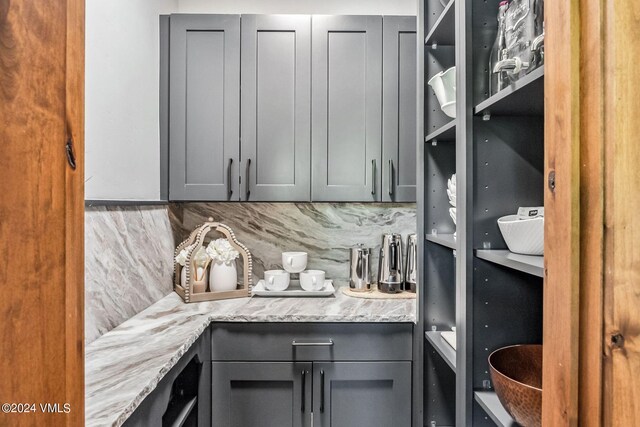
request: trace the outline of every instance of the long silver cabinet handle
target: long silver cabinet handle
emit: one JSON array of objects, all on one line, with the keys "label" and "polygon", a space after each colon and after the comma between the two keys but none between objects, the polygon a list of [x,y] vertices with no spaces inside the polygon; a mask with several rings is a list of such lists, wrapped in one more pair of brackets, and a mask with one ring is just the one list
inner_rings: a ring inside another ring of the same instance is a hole
[{"label": "long silver cabinet handle", "polygon": [[321,378],[320,391],[320,408],[319,408],[321,413],[324,413],[325,401],[325,375],[324,370],[321,370],[320,373]]},{"label": "long silver cabinet handle", "polygon": [[304,369],[301,372],[301,386],[302,390],[301,403],[301,412],[305,412],[306,388],[306,373]]},{"label": "long silver cabinet handle", "polygon": [[372,189],[371,194],[374,195],[376,194],[376,177],[377,173],[376,168],[376,161],[374,158],[372,161]]},{"label": "long silver cabinet handle", "polygon": [[232,169],[233,159],[229,157],[229,161],[227,173],[227,191],[228,199],[230,200],[233,193],[231,180],[232,182]]},{"label": "long silver cabinet handle", "polygon": [[249,158],[247,159],[246,172],[246,200],[248,200],[250,196],[250,171],[251,159]]},{"label": "long silver cabinet handle", "polygon": [[393,176],[394,178],[393,169],[393,160],[390,159],[389,162],[389,196],[393,196],[394,191],[394,187]]},{"label": "long silver cabinet handle", "polygon": [[334,344],[334,340],[330,339],[326,341],[301,341],[293,340],[291,344],[293,346],[333,346]]}]

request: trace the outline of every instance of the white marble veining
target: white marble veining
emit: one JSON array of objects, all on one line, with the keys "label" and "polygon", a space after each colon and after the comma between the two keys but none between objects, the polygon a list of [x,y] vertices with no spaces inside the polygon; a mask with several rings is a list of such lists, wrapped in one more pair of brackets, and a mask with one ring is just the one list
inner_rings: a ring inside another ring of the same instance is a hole
[{"label": "white marble veining", "polygon": [[164,376],[197,339],[211,322],[416,322],[416,300],[379,300],[350,298],[338,290],[332,298],[266,298],[256,297],[188,304],[184,304],[177,294],[172,293],[93,342],[86,347],[85,366],[86,426],[120,426],[135,410],[146,396],[150,394]]},{"label": "white marble veining", "polygon": [[175,246],[169,221],[167,206],[101,206],[86,208],[85,219],[85,342],[89,343],[165,296],[172,291],[173,266],[172,261]]},{"label": "white marble veining", "polygon": [[[252,253],[254,272],[254,284],[262,276],[264,270],[281,268],[281,252],[286,251],[304,251],[309,253],[308,268],[325,270],[329,279],[348,280],[349,249],[359,242],[371,248],[380,248],[382,234],[386,232],[401,233],[406,241],[407,234],[416,233],[416,204],[342,203],[189,203],[187,204],[170,204],[170,218],[177,242],[185,239],[192,230],[210,217],[231,227],[240,241],[246,245]],[[378,251],[374,250],[371,264],[373,277],[377,276]]]}]

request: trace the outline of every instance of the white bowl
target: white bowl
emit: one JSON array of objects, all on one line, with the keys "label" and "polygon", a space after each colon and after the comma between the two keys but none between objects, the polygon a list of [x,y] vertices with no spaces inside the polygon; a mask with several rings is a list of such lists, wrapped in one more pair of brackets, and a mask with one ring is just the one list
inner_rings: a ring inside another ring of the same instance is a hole
[{"label": "white bowl", "polygon": [[446,115],[451,118],[456,118],[456,101],[452,101],[441,105],[441,109],[445,114]]},{"label": "white bowl", "polygon": [[428,82],[428,85],[431,86],[435,94],[443,112],[448,116],[455,119],[456,84],[456,68],[453,67],[445,71],[442,71],[433,76]]},{"label": "white bowl", "polygon": [[452,205],[450,206],[456,207],[456,194],[451,192],[451,190],[447,189],[447,194],[449,201],[449,203]]},{"label": "white bowl", "polygon": [[454,195],[456,192],[456,174],[453,174],[447,181],[447,189],[449,189]]},{"label": "white bowl", "polygon": [[283,269],[290,273],[299,273],[305,270],[307,265],[307,252],[282,252],[282,259]]},{"label": "white bowl", "polygon": [[307,270],[300,273],[300,284],[303,290],[308,291],[317,291],[321,290],[324,286],[325,278],[325,272],[321,270]]},{"label": "white bowl", "polygon": [[269,270],[264,272],[264,276],[265,286],[267,290],[272,291],[281,291],[285,290],[289,287],[290,281],[290,277],[289,273],[283,270]]},{"label": "white bowl", "polygon": [[527,255],[543,255],[544,251],[544,217],[539,217],[528,219],[518,219],[518,215],[508,215],[498,219],[498,225],[509,250],[515,253]]}]

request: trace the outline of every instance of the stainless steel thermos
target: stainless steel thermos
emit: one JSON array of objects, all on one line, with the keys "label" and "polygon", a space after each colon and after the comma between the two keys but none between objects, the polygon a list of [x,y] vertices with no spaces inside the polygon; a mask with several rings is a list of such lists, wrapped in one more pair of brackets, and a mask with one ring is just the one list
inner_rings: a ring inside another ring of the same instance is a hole
[{"label": "stainless steel thermos", "polygon": [[380,251],[380,255],[378,273],[378,288],[380,292],[389,293],[397,293],[403,291],[404,276],[403,271],[403,262],[402,239],[401,234],[383,234],[382,239],[382,245]]},{"label": "stainless steel thermos", "polygon": [[365,247],[361,243],[350,249],[350,276],[349,285],[351,290],[361,292],[369,291],[371,288],[371,274],[370,269],[371,253],[371,249]]},{"label": "stainless steel thermos", "polygon": [[403,290],[416,293],[417,276],[418,274],[417,255],[417,234],[409,234],[407,241],[407,256],[406,267],[405,286]]}]

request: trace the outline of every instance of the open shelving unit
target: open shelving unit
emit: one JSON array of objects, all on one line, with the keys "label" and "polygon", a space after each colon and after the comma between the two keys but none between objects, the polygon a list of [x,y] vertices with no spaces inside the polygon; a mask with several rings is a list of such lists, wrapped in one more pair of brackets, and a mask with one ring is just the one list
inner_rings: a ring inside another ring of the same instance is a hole
[{"label": "open shelving unit", "polygon": [[476,257],[502,266],[533,275],[539,277],[544,277],[544,260],[543,256],[522,255],[513,253],[508,250],[476,250]]},{"label": "open shelving unit", "polygon": [[[418,61],[419,78],[418,92],[423,96],[418,108],[419,127],[418,166],[418,232],[424,238],[419,243],[420,262],[419,281],[424,284],[418,294],[419,326],[424,333],[423,348],[423,417],[415,426],[509,426],[516,425],[493,392],[487,357],[494,350],[511,344],[542,343],[542,300],[544,268],[544,257],[521,255],[509,252],[497,225],[498,217],[515,213],[520,206],[542,206],[544,185],[544,67],[540,66],[494,95],[489,92],[489,55],[497,31],[496,18],[499,0],[451,0],[443,6],[439,0],[419,0],[418,36],[425,44]],[[441,111],[437,100],[427,81],[435,74],[456,65],[457,119],[449,118]],[[449,216],[450,205],[446,193],[447,181],[455,172],[457,180],[456,227]],[[441,337],[439,332],[455,326],[458,333],[455,352]]]},{"label": "open shelving unit", "polygon": [[426,234],[426,240],[454,250],[457,248],[457,243],[455,238],[453,234]]},{"label": "open shelving unit", "polygon": [[439,14],[438,18],[431,27],[425,38],[425,45],[454,45],[455,39],[455,33],[451,30],[455,25],[455,0],[449,0],[447,4]]},{"label": "open shelving unit", "polygon": [[500,402],[495,392],[489,391],[478,391],[474,393],[475,400],[488,415],[495,424],[501,427],[517,427],[518,425],[508,413]]},{"label": "open shelving unit", "polygon": [[544,100],[538,96],[544,91],[544,66],[541,66],[512,84],[503,90],[478,104],[474,110],[475,114],[516,115],[527,115],[529,114],[542,115],[544,110]]},{"label": "open shelving unit", "polygon": [[425,137],[425,142],[442,141],[446,141],[455,142],[456,124],[456,120],[451,120],[451,121],[442,126],[431,133]]},{"label": "open shelving unit", "polygon": [[455,371],[456,367],[456,355],[455,351],[449,344],[445,342],[441,335],[441,331],[428,331],[424,333],[427,340],[433,347],[437,352],[445,361],[450,368]]}]

